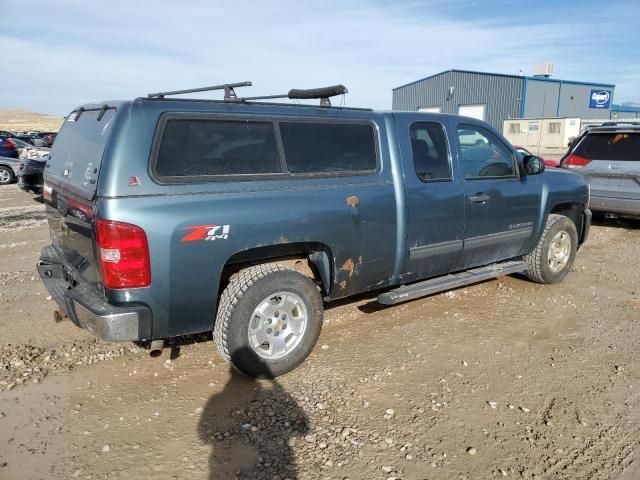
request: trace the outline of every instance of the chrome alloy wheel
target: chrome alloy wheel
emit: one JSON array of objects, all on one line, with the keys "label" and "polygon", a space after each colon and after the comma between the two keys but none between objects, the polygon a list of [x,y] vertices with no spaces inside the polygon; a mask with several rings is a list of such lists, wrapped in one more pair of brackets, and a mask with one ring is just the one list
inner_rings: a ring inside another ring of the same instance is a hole
[{"label": "chrome alloy wheel", "polygon": [[9,171],[4,169],[0,169],[0,184],[6,184],[10,182],[11,180],[11,175]]},{"label": "chrome alloy wheel", "polygon": [[561,271],[568,263],[571,252],[572,243],[570,234],[563,230],[562,230],[555,234],[550,243],[547,258],[548,256],[549,267],[552,272],[557,273]]},{"label": "chrome alloy wheel", "polygon": [[302,339],[307,329],[308,317],[307,307],[301,297],[294,293],[283,291],[269,296],[260,302],[254,311],[250,320],[248,330],[249,343],[252,348],[260,357],[271,360],[284,357],[295,349]]}]

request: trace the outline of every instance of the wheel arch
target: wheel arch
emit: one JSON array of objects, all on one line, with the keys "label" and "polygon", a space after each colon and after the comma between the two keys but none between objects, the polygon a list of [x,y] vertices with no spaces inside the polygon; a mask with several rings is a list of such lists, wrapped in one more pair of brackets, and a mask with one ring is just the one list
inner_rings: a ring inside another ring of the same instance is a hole
[{"label": "wheel arch", "polygon": [[567,202],[555,204],[551,207],[548,214],[555,214],[564,216],[572,220],[578,233],[578,244],[580,245],[584,242],[586,235],[588,226],[587,223],[588,221],[585,214],[586,210],[584,205],[578,202]]},{"label": "wheel arch", "polygon": [[314,280],[319,286],[324,296],[330,295],[333,279],[333,256],[329,246],[319,242],[296,242],[291,243],[257,246],[237,252],[230,256],[225,263],[220,280],[220,293],[225,288],[231,278],[240,271],[250,266],[259,264],[280,263],[289,266]]}]

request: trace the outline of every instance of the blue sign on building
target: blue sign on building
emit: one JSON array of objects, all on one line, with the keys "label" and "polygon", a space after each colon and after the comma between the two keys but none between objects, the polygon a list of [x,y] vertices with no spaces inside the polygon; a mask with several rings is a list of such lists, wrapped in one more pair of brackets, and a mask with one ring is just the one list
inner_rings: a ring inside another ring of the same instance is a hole
[{"label": "blue sign on building", "polygon": [[592,89],[590,95],[589,108],[600,108],[607,109],[610,107],[611,99],[611,90],[599,89]]}]

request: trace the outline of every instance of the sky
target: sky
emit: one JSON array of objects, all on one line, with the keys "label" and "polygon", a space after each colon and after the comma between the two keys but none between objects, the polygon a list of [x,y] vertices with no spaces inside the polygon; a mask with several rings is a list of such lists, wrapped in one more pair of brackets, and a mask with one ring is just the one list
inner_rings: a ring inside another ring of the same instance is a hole
[{"label": "sky", "polygon": [[[320,1],[272,0],[266,1],[142,0],[0,0],[0,44],[2,72],[0,83],[0,108],[19,108],[62,116],[83,103],[143,96],[151,92],[189,88],[249,80],[254,84],[241,90],[240,95],[281,94],[292,88],[309,88],[341,83],[349,87],[345,105],[386,109],[391,108],[392,88],[449,69],[459,69],[531,75],[534,63],[555,62],[555,78],[615,84],[614,102],[640,101],[640,0],[596,1],[585,0],[487,1],[434,0],[430,1],[334,0]],[[220,99],[220,93],[202,96]]]}]

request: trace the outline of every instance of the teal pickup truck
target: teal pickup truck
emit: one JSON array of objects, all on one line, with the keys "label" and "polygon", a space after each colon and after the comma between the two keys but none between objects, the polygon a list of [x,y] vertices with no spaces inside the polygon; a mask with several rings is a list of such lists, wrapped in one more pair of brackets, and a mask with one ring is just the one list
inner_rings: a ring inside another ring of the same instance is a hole
[{"label": "teal pickup truck", "polygon": [[[293,90],[282,96],[240,98],[235,91],[242,83],[176,92],[162,92],[133,100],[85,105],[70,112],[58,136],[45,169],[44,196],[53,243],[40,254],[39,274],[59,306],[58,319],[65,317],[108,341],[148,341],[157,349],[168,338],[210,330],[221,355],[239,371],[252,376],[278,376],[298,366],[313,349],[321,330],[324,302],[377,290],[379,303],[390,305],[505,274],[524,272],[536,283],[560,282],[570,271],[578,248],[586,239],[590,226],[589,193],[585,179],[562,168],[546,171],[539,157],[521,157],[499,133],[482,121],[451,115],[331,107],[330,97],[347,92],[343,85],[311,90]],[[219,88],[226,92],[223,100],[184,99],[172,96]],[[320,105],[271,103],[273,98],[320,99]]]}]

